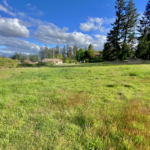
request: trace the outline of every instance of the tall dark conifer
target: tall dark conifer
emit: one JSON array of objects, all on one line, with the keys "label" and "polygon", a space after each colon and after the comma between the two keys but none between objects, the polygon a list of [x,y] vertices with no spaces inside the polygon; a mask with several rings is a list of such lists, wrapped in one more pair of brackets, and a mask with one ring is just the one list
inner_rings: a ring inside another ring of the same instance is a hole
[{"label": "tall dark conifer", "polygon": [[128,46],[130,42],[133,46],[133,44],[136,38],[135,35],[135,27],[136,27],[139,14],[137,13],[137,9],[135,7],[135,3],[134,5],[133,0],[130,0],[127,5],[125,9],[125,20],[123,30],[124,34],[123,37],[124,35],[123,40],[122,55],[122,61],[125,57],[126,56],[128,55],[129,57],[131,52],[130,49],[127,48],[130,46]]},{"label": "tall dark conifer", "polygon": [[144,59],[149,59],[150,57],[150,0],[149,0],[146,6],[146,8],[142,18],[140,21],[140,25],[138,26],[138,30],[140,34],[139,39],[138,37],[139,42],[138,47],[136,53],[137,56]]},{"label": "tall dark conifer", "polygon": [[114,23],[112,24],[113,28],[114,29],[110,30],[109,34],[108,32],[107,41],[110,48],[111,46],[110,50],[111,52],[109,53],[116,53],[116,58],[114,59],[118,59],[120,57],[121,53],[121,48],[122,44],[121,40],[123,36],[123,29],[125,22],[125,1],[123,0],[117,0],[116,3],[115,7],[116,11],[116,19]]},{"label": "tall dark conifer", "polygon": [[73,51],[73,55],[74,59],[78,50],[77,46],[75,45],[74,44]]},{"label": "tall dark conifer", "polygon": [[64,59],[66,56],[66,51],[65,44],[62,50],[62,55]]}]

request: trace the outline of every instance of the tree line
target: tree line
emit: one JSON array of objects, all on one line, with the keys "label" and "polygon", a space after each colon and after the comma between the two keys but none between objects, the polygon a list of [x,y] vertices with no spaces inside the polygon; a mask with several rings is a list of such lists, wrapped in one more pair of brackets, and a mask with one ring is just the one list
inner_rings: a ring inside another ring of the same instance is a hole
[{"label": "tree line", "polygon": [[75,45],[72,47],[67,44],[66,46],[65,44],[63,48],[61,48],[57,45],[56,47],[52,48],[51,47],[49,48],[45,45],[43,48],[42,46],[38,54],[34,55],[31,54],[29,55],[24,54],[20,53],[16,53],[9,58],[14,59],[15,59],[23,61],[24,60],[29,60],[34,62],[38,62],[46,58],[56,59],[54,58],[60,59],[65,63],[71,63],[79,61],[84,60],[87,62],[92,61],[100,61],[101,57],[100,59],[95,58],[95,54],[98,54],[102,51],[98,51],[94,50],[92,44],[89,45],[87,49],[85,45],[85,49],[81,48],[80,49]]},{"label": "tree line", "polygon": [[29,60],[33,62],[37,62],[41,61],[41,59],[38,54],[33,55],[35,54],[29,54],[29,55],[22,53],[15,53],[14,55],[10,56],[10,58],[15,60],[16,59],[21,61],[25,60]]},{"label": "tree line", "polygon": [[146,9],[141,19],[139,19],[139,13],[138,15],[137,10],[135,7],[135,3],[134,5],[133,0],[130,0],[127,2],[123,0],[116,0],[115,6],[116,12],[116,17],[115,21],[112,25],[112,28],[108,34],[107,32],[107,41],[104,45],[103,54],[103,59],[106,60],[124,60],[128,58],[136,58],[149,59],[150,53],[150,2],[149,0],[146,6]]}]

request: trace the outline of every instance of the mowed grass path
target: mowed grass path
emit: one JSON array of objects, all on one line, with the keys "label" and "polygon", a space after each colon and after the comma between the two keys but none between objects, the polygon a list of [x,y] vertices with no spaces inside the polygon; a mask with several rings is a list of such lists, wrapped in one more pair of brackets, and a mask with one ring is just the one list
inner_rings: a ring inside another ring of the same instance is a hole
[{"label": "mowed grass path", "polygon": [[64,149],[68,150],[73,149],[82,150],[102,150],[139,149],[146,150],[150,149],[150,65],[116,65],[94,64],[87,64],[83,65],[80,65],[56,67],[51,68],[47,67],[35,68],[0,69],[0,74],[0,148],[8,150],[30,150],[34,149],[41,150],[57,150]]}]

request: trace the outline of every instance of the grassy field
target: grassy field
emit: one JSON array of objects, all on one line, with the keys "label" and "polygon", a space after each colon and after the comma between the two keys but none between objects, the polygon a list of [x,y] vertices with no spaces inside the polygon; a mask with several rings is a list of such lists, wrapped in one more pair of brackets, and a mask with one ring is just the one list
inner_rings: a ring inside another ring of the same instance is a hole
[{"label": "grassy field", "polygon": [[1,69],[0,74],[0,150],[15,150],[58,150],[62,149],[69,150],[73,149],[78,150],[122,150],[126,149],[133,150],[137,149],[146,150],[150,150],[150,65],[107,65],[102,63],[100,64],[90,64],[69,66],[32,68]]}]

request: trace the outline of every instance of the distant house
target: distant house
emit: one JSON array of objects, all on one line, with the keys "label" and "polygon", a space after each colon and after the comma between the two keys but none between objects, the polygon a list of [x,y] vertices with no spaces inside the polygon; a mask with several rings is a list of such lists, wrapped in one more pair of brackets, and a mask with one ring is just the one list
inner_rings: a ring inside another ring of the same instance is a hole
[{"label": "distant house", "polygon": [[29,60],[24,60],[24,63],[27,64],[35,64],[35,63]]},{"label": "distant house", "polygon": [[102,54],[102,52],[95,54],[95,58],[99,58]]},{"label": "distant house", "polygon": [[49,62],[53,62],[57,64],[62,64],[64,62],[62,60],[58,59],[48,59],[46,58],[41,61],[47,63]]}]

